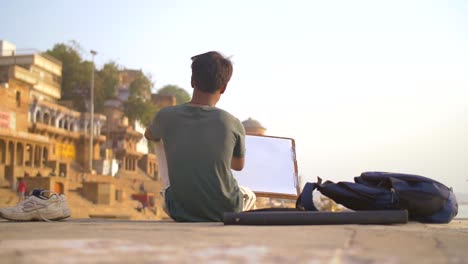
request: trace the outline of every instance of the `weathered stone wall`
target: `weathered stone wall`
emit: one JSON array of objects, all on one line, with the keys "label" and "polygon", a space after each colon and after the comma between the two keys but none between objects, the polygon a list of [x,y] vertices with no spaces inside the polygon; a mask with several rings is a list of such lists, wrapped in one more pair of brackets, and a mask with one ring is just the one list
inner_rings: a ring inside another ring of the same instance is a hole
[{"label": "weathered stone wall", "polygon": [[82,196],[96,204],[106,204],[111,205],[115,202],[116,198],[115,186],[111,183],[107,182],[83,182]]},{"label": "weathered stone wall", "polygon": [[142,156],[142,157],[138,162],[138,167],[144,171],[146,173],[152,178],[155,180],[159,180],[158,165],[156,157],[154,154],[147,154]]}]

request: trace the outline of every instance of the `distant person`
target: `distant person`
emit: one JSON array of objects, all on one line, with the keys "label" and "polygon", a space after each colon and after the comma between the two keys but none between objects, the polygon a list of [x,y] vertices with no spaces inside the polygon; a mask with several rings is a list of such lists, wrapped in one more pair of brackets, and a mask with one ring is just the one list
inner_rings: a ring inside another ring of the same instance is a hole
[{"label": "distant person", "polygon": [[140,201],[137,206],[136,210],[139,212],[141,212],[145,214],[146,212],[146,202],[144,202]]},{"label": "distant person", "polygon": [[149,199],[149,208],[152,213],[153,211],[154,216],[155,215],[157,214],[157,210],[156,205],[154,199],[154,197],[151,198],[153,199]]},{"label": "distant person", "polygon": [[146,193],[146,191],[145,186],[143,181],[142,181],[139,187],[140,194],[141,193]]},{"label": "distant person", "polygon": [[24,200],[25,199],[25,195],[27,187],[27,184],[24,178],[19,180],[17,186],[17,190],[19,201],[20,202]]},{"label": "distant person", "polygon": [[212,51],[192,57],[192,69],[191,84],[194,89],[192,99],[189,103],[176,106],[165,107],[159,111],[145,132],[145,137],[149,140],[157,141],[163,146],[167,161],[168,173],[160,173],[161,179],[164,185],[162,193],[164,197],[165,205],[164,210],[176,221],[187,221],[191,222],[208,221],[222,221],[224,212],[237,212],[254,209],[256,197],[254,193],[246,187],[239,187],[230,169],[242,170],[244,166],[245,144],[245,130],[240,121],[229,113],[215,106],[225,91],[232,74],[233,69],[231,61],[220,54]]}]

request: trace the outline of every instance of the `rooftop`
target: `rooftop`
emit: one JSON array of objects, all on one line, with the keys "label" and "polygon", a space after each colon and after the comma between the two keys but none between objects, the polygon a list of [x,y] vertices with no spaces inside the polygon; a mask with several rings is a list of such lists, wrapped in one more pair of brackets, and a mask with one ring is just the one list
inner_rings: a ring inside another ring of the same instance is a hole
[{"label": "rooftop", "polygon": [[266,128],[262,126],[260,122],[256,120],[249,117],[248,119],[242,122],[243,126],[246,128],[255,128],[266,129]]}]

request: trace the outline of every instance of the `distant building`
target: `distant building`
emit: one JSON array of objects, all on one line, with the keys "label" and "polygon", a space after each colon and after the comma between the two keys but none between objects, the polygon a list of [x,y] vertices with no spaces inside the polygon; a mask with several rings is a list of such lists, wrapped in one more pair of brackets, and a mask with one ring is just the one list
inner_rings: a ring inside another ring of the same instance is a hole
[{"label": "distant building", "polygon": [[21,68],[15,72],[15,77],[16,77],[30,84],[30,99],[45,100],[51,102],[55,102],[61,98],[61,84],[62,66],[61,62],[47,55],[38,53],[26,54],[18,53],[15,49],[11,50],[15,46],[5,41],[0,41],[0,47],[9,48],[9,50],[0,50],[0,67],[3,71],[3,81],[5,79],[7,68],[16,66]]},{"label": "distant building", "polygon": [[152,102],[160,108],[160,109],[169,106],[175,106],[176,104],[176,97],[172,95],[164,95],[152,94],[151,97]]},{"label": "distant building", "polygon": [[119,72],[119,83],[116,90],[117,92],[117,97],[123,102],[127,101],[129,97],[130,93],[129,90],[131,83],[140,75],[144,73],[140,70],[125,69],[120,71]]},{"label": "distant building", "polygon": [[[119,71],[119,82],[117,88],[117,94],[118,92],[117,98],[122,102],[127,101],[130,95],[130,86],[134,80],[135,81],[137,77],[144,73],[140,70],[126,69]],[[148,144],[146,139],[143,136],[138,142],[136,147],[136,151],[144,154],[148,154]],[[135,130],[143,135],[145,130],[145,128],[139,121],[135,121],[134,124],[130,124]],[[123,105],[120,105],[119,108],[123,110]]]},{"label": "distant building", "polygon": [[140,70],[130,69],[125,69],[120,71],[119,72],[119,89],[128,89],[128,88],[133,81],[140,75],[144,73]]},{"label": "distant building", "polygon": [[119,169],[127,171],[134,172],[137,170],[138,160],[146,153],[142,153],[137,150],[137,143],[143,138],[143,134],[140,132],[135,130],[133,125],[129,123],[128,118],[124,115],[122,103],[119,99],[114,99],[105,101],[103,113],[105,114],[107,121],[102,130],[103,135],[106,135],[107,141],[105,145],[107,150],[111,150],[113,154],[112,156],[116,158],[120,164]]},{"label": "distant building", "polygon": [[107,124],[103,129],[103,134],[107,136],[108,140],[105,146],[107,155],[118,160],[120,170],[132,173],[137,171],[138,167],[152,177],[157,176],[157,161],[155,155],[149,153],[147,140],[143,136],[146,129],[139,121],[129,122],[128,118],[124,115],[123,104],[129,97],[130,93],[129,89],[132,83],[139,75],[143,74],[141,70],[136,70],[126,69],[119,72],[119,82],[117,88],[117,97],[106,101],[104,105],[104,112],[108,120]]},{"label": "distant building", "polygon": [[243,124],[243,125],[246,131],[246,134],[249,135],[264,135],[266,131],[266,128],[261,125],[260,122],[251,118],[249,118],[241,123]]},{"label": "distant building", "polygon": [[[31,53],[17,52],[15,46],[5,41],[0,41],[0,96],[2,100],[0,107],[0,177],[15,183],[16,178],[21,177],[26,173],[32,176],[37,175],[48,175],[53,171],[58,175],[68,176],[70,162],[75,161],[85,167],[89,162],[90,117],[88,113],[77,112],[58,103],[61,97],[61,80],[62,66],[61,62],[51,57],[35,51]],[[105,116],[97,114],[94,117],[94,143],[93,147],[94,159],[100,159],[99,152],[100,144],[105,142],[105,136],[100,135],[102,126],[105,122]],[[61,192],[65,191],[63,185],[56,188]],[[56,183],[62,180],[57,178]]]},{"label": "distant building", "polygon": [[[0,105],[0,181],[7,180],[11,186],[15,186],[16,180],[27,173],[37,184],[61,193],[66,192],[69,178],[81,177],[77,172],[89,169],[89,146],[91,121],[93,124],[93,168],[99,174],[110,175],[103,171],[114,171],[113,166],[129,173],[136,173],[138,169],[145,171],[149,176],[158,179],[158,169],[156,155],[148,153],[148,144],[143,135],[145,128],[137,122],[130,124],[123,111],[123,102],[128,99],[130,85],[142,72],[138,70],[122,70],[119,75],[118,93],[115,98],[105,102],[103,114],[95,113],[92,121],[88,112],[77,112],[66,105],[61,99],[62,65],[60,61],[37,51],[18,51],[14,45],[5,41],[0,41],[0,97],[2,101]],[[175,96],[147,96],[161,108],[175,104]],[[35,175],[42,175],[42,177],[35,179]]]}]

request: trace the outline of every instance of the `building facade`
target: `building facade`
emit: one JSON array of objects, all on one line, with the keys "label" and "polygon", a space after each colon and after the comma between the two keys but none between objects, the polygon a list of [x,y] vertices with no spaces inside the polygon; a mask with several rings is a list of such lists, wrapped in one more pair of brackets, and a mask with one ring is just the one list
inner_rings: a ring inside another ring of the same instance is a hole
[{"label": "building facade", "polygon": [[[81,113],[60,105],[61,91],[61,78],[62,66],[61,62],[51,57],[37,52],[30,54],[19,54],[14,50],[10,49],[15,46],[4,41],[0,41],[0,48],[6,47],[11,50],[0,50],[0,96],[2,100],[0,107],[0,179],[5,179],[14,185],[16,179],[25,175],[36,176],[57,176],[57,181],[67,177],[71,162],[75,162],[85,168],[89,162],[89,152],[90,128],[91,121],[88,113]],[[101,144],[105,142],[105,136],[101,135],[101,129],[106,120],[104,115],[94,114],[93,149],[94,159],[100,160],[99,150]]]},{"label": "building facade", "polygon": [[107,138],[105,146],[112,154],[112,158],[118,159],[119,166],[119,170],[122,170],[130,172],[136,172],[138,167],[138,161],[145,153],[138,152],[137,145],[142,138],[143,134],[135,130],[131,123],[130,125],[128,119],[124,114],[122,102],[118,98],[110,100],[107,100],[104,105],[104,114],[107,120],[106,124],[103,128],[102,132]]},{"label": "building facade", "polygon": [[[159,180],[157,157],[148,151],[148,143],[143,135],[145,128],[138,123],[130,124],[123,111],[123,103],[128,97],[130,84],[143,72],[139,70],[122,70],[119,76],[120,81],[115,99],[106,101],[103,114],[95,113],[93,121],[88,112],[78,112],[70,108],[61,98],[62,66],[61,62],[47,55],[35,51],[27,53],[17,51],[14,45],[5,41],[0,41],[0,97],[2,101],[0,105],[0,181],[9,182],[9,186],[15,186],[18,178],[27,176],[38,185],[49,188],[61,193],[67,191],[67,178],[80,179],[83,172],[89,172],[90,146],[91,133],[93,133],[92,156],[93,169],[99,174],[110,175],[103,171],[113,171],[113,167],[128,173],[135,173],[141,170],[155,180]],[[147,96],[161,108],[176,104],[175,96]],[[94,131],[90,131],[91,122],[93,122]]]}]

